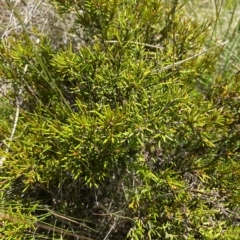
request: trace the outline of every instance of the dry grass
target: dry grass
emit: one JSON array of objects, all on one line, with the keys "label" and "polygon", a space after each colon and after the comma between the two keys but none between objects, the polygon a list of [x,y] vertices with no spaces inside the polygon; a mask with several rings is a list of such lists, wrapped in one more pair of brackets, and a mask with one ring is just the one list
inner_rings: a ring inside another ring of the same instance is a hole
[{"label": "dry grass", "polygon": [[[64,15],[60,17],[55,11],[52,5],[46,0],[18,0],[14,1],[6,0],[0,0],[0,27],[0,34],[2,40],[9,36],[17,34],[23,31],[23,25],[27,30],[30,37],[34,37],[36,34],[41,34],[48,35],[51,39],[54,46],[65,44],[74,37],[77,37],[70,34],[71,29],[73,26],[73,16]],[[18,14],[22,22],[21,24],[17,16]]]}]

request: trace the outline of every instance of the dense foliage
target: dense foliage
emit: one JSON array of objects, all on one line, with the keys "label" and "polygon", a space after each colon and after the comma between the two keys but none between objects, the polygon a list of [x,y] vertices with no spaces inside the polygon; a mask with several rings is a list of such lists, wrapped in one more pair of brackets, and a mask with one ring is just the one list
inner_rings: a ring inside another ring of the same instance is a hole
[{"label": "dense foliage", "polygon": [[235,239],[239,233],[240,210],[239,206],[240,192],[240,153],[240,89],[239,76],[230,72],[217,77],[214,70],[224,46],[210,39],[209,27],[211,22],[199,23],[185,16],[183,7],[176,1],[152,0],[132,1],[105,0],[51,1],[59,13],[75,14],[75,30],[81,33],[79,37],[80,47],[69,45],[57,50],[48,36],[37,36],[33,39],[26,31],[20,36],[9,36],[0,43],[0,78],[11,83],[12,87],[1,106],[1,159],[3,163],[0,174],[1,192],[0,234],[6,239],[189,239]]}]

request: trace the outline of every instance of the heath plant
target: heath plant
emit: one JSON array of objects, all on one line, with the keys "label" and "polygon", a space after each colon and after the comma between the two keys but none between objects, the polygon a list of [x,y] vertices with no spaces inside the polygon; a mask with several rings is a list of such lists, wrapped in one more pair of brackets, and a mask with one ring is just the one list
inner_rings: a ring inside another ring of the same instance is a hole
[{"label": "heath plant", "polygon": [[213,38],[211,29],[215,22],[210,20],[200,21],[189,17],[181,1],[147,0],[138,1],[128,0],[77,0],[73,1],[58,0],[50,2],[59,16],[70,16],[75,21],[72,29],[75,41],[79,38],[79,45],[72,42],[54,44],[51,35],[34,30],[34,36],[24,23],[18,9],[8,1],[8,5],[22,28],[20,33],[10,34],[0,40],[0,78],[10,85],[10,90],[4,94],[4,100],[0,105],[1,133],[0,168],[1,190],[0,234],[6,239],[134,239],[229,239],[239,233],[240,168],[239,164],[240,136],[240,92],[239,73],[226,70],[224,74],[216,74],[219,62],[228,41]]}]

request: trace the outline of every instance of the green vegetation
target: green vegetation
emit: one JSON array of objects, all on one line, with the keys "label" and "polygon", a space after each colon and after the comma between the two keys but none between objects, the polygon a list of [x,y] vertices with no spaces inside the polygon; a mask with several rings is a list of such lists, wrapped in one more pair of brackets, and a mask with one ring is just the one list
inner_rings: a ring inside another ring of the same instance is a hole
[{"label": "green vegetation", "polygon": [[[187,9],[192,5],[185,5],[182,1],[146,0],[139,1],[127,0],[103,0],[69,1],[50,1],[60,15],[74,19],[75,23],[68,29],[75,37],[66,43],[56,41],[56,37],[26,26],[17,8],[6,1],[22,28],[19,33],[9,34],[0,40],[0,79],[11,87],[1,99],[0,108],[1,147],[0,188],[1,209],[0,214],[0,236],[5,239],[82,239],[87,240],[106,239],[133,239],[237,239],[240,234],[240,188],[240,76],[230,68],[235,63],[224,51],[228,44],[225,38],[215,39],[216,21],[212,20],[201,21],[189,15]],[[229,39],[231,44],[235,39],[232,34]]]}]

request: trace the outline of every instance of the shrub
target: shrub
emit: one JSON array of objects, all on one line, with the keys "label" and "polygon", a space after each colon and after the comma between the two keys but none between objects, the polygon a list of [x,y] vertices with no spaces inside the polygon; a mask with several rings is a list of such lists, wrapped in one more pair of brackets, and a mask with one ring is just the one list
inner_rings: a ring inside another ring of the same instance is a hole
[{"label": "shrub", "polygon": [[210,22],[199,23],[184,16],[184,8],[176,1],[169,2],[163,1],[104,1],[90,0],[86,1],[52,1],[58,12],[67,12],[76,16],[76,28],[82,32],[81,46],[77,50],[70,44],[60,49],[56,49],[48,36],[38,35],[39,42],[35,44],[25,30],[20,37],[10,36],[0,44],[1,56],[0,77],[11,82],[12,89],[8,94],[9,99],[17,103],[0,106],[4,111],[1,115],[2,162],[1,173],[2,228],[1,233],[6,239],[108,239],[225,239],[232,234],[231,227],[239,224],[239,193],[238,184],[240,179],[239,164],[239,83],[237,75],[215,76],[214,71],[224,44],[211,43],[211,48],[205,49],[205,44],[208,39]]}]

